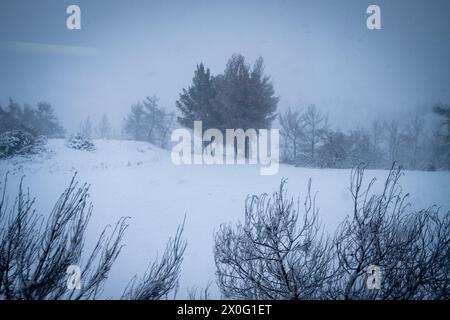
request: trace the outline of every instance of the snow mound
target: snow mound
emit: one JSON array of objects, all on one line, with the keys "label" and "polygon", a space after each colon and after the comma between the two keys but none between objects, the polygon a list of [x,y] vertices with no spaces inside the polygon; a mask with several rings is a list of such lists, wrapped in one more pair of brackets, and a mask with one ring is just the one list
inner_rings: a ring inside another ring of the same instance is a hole
[{"label": "snow mound", "polygon": [[92,170],[98,170],[115,169],[125,167],[133,167],[154,165],[162,160],[165,161],[170,160],[170,156],[169,152],[148,143],[144,142],[116,140],[93,140],[96,149],[91,150],[85,150],[69,147],[66,140],[62,139],[49,139],[44,153],[38,154],[31,157],[18,157],[0,161],[0,168],[13,173],[20,173],[26,171],[36,172],[47,171],[51,173],[58,172],[68,172]]}]

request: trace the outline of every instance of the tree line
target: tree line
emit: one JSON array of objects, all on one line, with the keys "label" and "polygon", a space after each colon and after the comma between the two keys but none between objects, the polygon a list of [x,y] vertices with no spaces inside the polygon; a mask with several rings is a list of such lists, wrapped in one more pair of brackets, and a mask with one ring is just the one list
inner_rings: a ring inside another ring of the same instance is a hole
[{"label": "tree line", "polygon": [[323,167],[332,168],[350,168],[362,161],[368,164],[372,168],[388,168],[391,163],[396,162],[408,169],[419,170],[448,170],[450,166],[450,128],[448,124],[450,120],[450,106],[442,104],[436,104],[433,108],[434,113],[442,119],[435,127],[427,127],[424,119],[416,115],[411,120],[402,122],[395,120],[388,121],[374,120],[369,128],[359,128],[350,130],[346,132],[332,129],[327,118],[314,104],[303,110],[299,109],[293,110],[289,109],[279,116],[281,134],[283,138],[282,155],[284,161],[299,166]]},{"label": "tree line", "polygon": [[[422,117],[416,116],[407,121],[377,119],[368,127],[348,128],[344,131],[333,129],[327,115],[314,105],[303,108],[289,108],[283,112],[277,111],[279,100],[270,77],[265,72],[263,57],[258,58],[252,67],[241,54],[234,54],[228,61],[223,72],[215,75],[202,63],[197,65],[190,85],[182,90],[178,99],[175,103],[178,113],[170,112],[160,105],[157,96],[148,97],[132,105],[123,121],[121,138],[148,142],[167,149],[171,148],[170,133],[178,126],[193,128],[194,120],[202,121],[203,130],[214,128],[223,131],[228,128],[255,129],[268,129],[272,127],[279,127],[281,135],[281,158],[283,162],[299,166],[327,168],[350,168],[362,161],[368,164],[370,168],[389,168],[390,164],[395,161],[407,169],[420,170],[450,170],[450,106],[442,103],[433,105],[432,112],[441,120],[432,126],[426,124]],[[34,108],[27,105],[21,106],[11,99],[5,108],[0,106],[0,134],[12,130],[23,130],[35,136],[42,135],[51,138],[59,138],[65,136],[65,130],[60,124],[51,105],[47,103],[40,103]],[[104,114],[95,126],[89,116],[80,123],[77,137],[89,140],[95,138],[107,139],[120,137],[111,125],[107,114]]]}]

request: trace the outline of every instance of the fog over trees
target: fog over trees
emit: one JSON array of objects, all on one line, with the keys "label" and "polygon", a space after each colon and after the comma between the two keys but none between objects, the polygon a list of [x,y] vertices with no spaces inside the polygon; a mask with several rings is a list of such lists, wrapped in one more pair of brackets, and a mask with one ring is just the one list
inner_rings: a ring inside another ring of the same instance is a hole
[{"label": "fog over trees", "polygon": [[417,170],[448,170],[449,164],[448,147],[449,128],[447,124],[449,105],[437,104],[431,108],[439,120],[426,124],[424,118],[416,115],[402,121],[396,119],[386,120],[375,119],[369,128],[362,127],[354,128],[349,123],[347,131],[333,129],[332,120],[322,114],[315,105],[294,110],[289,109],[281,113],[279,117],[280,133],[283,138],[281,150],[282,161],[299,166],[303,166],[327,168],[350,168],[361,162],[367,163],[370,168],[388,168],[394,161],[406,169]]}]

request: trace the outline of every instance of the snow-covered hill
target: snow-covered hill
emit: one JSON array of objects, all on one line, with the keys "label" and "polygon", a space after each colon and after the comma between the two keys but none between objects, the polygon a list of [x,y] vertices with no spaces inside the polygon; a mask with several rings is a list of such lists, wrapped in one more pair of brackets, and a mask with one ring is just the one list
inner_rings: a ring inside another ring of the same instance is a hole
[{"label": "snow-covered hill", "polygon": [[[7,191],[11,199],[17,190],[20,178],[25,175],[25,184],[36,199],[36,207],[40,213],[48,213],[76,170],[79,181],[91,183],[91,198],[94,210],[87,236],[87,251],[105,225],[114,223],[122,216],[131,216],[130,225],[124,239],[125,246],[115,265],[105,286],[104,297],[119,297],[133,274],[142,274],[148,265],[164,247],[165,243],[174,232],[186,213],[185,237],[188,243],[183,264],[178,298],[186,297],[188,288],[206,286],[209,281],[215,282],[215,269],[212,251],[213,245],[213,233],[221,223],[235,222],[243,218],[244,201],[247,194],[270,193],[277,189],[282,177],[288,178],[288,194],[303,199],[308,181],[312,177],[312,190],[317,193],[317,205],[320,209],[319,215],[326,228],[332,231],[351,209],[351,200],[349,190],[350,170],[297,168],[282,164],[278,174],[273,176],[261,176],[257,165],[208,166],[204,165],[175,166],[170,159],[170,152],[142,142],[124,141],[95,141],[96,151],[90,152],[66,148],[64,140],[55,139],[48,142],[48,154],[35,157],[31,159],[19,158],[0,160],[0,173],[10,172]],[[442,206],[444,210],[450,210],[450,172],[409,172],[400,180],[404,190],[410,193],[413,207],[420,208],[435,204]],[[388,175],[386,170],[368,170],[366,174],[367,181],[374,176],[378,178],[377,188],[381,188],[382,180]],[[214,284],[211,289],[213,296],[219,297]]]}]

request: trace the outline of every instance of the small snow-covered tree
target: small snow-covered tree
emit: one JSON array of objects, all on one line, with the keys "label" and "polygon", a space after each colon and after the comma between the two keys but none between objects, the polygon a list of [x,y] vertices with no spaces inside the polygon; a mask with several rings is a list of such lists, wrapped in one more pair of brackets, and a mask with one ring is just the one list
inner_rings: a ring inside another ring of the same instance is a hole
[{"label": "small snow-covered tree", "polygon": [[95,146],[93,142],[92,141],[81,134],[77,134],[70,136],[70,137],[66,142],[66,146],[72,149],[79,150],[89,151],[93,151],[95,150]]},{"label": "small snow-covered tree", "polygon": [[45,150],[44,146],[46,142],[46,138],[43,136],[36,137],[29,133],[25,131],[19,130],[10,131],[4,132],[0,134],[0,158],[6,158],[18,155],[29,155],[36,154]]},{"label": "small snow-covered tree", "polygon": [[304,127],[304,133],[303,150],[306,164],[312,166],[316,166],[317,157],[316,153],[318,148],[327,129],[327,117],[323,115],[321,111],[314,105],[310,105],[306,111],[303,115]]}]

